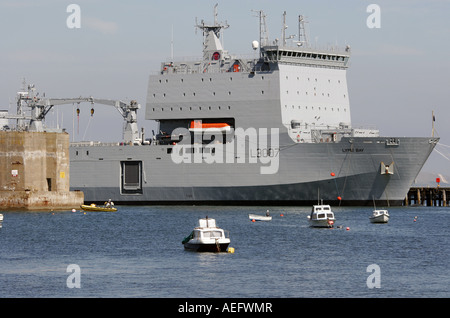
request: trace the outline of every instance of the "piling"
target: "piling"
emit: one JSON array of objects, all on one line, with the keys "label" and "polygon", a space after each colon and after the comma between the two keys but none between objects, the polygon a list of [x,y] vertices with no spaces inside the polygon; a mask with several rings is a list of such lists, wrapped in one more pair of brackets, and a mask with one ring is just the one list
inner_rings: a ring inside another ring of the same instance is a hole
[{"label": "piling", "polygon": [[408,192],[404,202],[404,206],[413,205],[438,206],[442,207],[446,207],[450,204],[449,200],[450,196],[450,187],[411,187]]}]

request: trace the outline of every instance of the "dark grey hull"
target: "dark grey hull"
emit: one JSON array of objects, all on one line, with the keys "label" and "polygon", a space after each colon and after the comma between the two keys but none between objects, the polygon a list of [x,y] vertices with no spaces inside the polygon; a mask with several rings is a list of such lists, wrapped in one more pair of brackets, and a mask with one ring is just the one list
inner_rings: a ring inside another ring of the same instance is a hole
[{"label": "dark grey hull", "polygon": [[[401,138],[400,144],[395,147],[389,147],[382,143],[383,137],[372,138],[354,139],[352,149],[360,149],[360,152],[347,151],[349,146],[346,141],[337,143],[296,145],[284,151],[280,151],[279,168],[276,174],[260,175],[260,164],[242,163],[224,163],[220,164],[192,163],[174,164],[166,153],[167,146],[89,147],[71,147],[71,189],[83,191],[86,203],[103,202],[111,198],[116,204],[175,204],[276,205],[310,205],[320,198],[330,205],[372,205],[374,200],[381,205],[401,205],[410,187],[435,145],[435,140],[430,138]],[[139,192],[131,193],[124,191],[122,179],[121,165],[128,161],[141,163],[142,168]],[[394,168],[392,174],[382,172],[381,162],[393,164]],[[89,152],[89,156],[74,156],[75,149],[79,154]]]},{"label": "dark grey hull", "polygon": [[[254,206],[262,204],[265,205],[283,205],[287,206],[294,205],[311,205],[317,203],[317,189],[320,189],[320,198],[324,200],[327,204],[335,205],[356,206],[373,206],[373,200],[366,196],[362,197],[358,197],[358,191],[351,191],[352,187],[348,186],[351,192],[348,197],[340,200],[337,199],[336,190],[333,183],[331,187],[328,182],[312,182],[305,184],[275,185],[269,186],[237,187],[212,188],[208,187],[186,188],[170,188],[146,189],[143,196],[135,197],[125,197],[119,193],[117,189],[112,187],[90,188],[77,188],[85,193],[85,201],[92,203],[103,203],[105,198],[113,198],[114,204],[131,205],[189,205],[193,204],[198,205],[249,205]],[[401,206],[404,199],[392,199],[388,200],[375,200],[381,205]],[[193,193],[188,199],[184,193]],[[375,189],[367,193],[376,193]]]},{"label": "dark grey hull", "polygon": [[188,242],[184,244],[184,249],[199,252],[226,252],[228,247],[229,243],[219,244],[192,244]]}]

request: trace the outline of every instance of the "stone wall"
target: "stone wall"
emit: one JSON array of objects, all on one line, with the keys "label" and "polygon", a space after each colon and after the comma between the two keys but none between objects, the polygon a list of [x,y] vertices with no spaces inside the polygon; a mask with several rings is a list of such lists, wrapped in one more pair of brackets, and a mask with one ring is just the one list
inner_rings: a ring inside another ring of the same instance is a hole
[{"label": "stone wall", "polygon": [[70,207],[78,208],[83,203],[84,197],[82,192],[70,192],[69,151],[69,137],[68,133],[40,132],[0,131],[0,209],[17,208],[31,209],[36,208],[43,208],[58,209]]}]

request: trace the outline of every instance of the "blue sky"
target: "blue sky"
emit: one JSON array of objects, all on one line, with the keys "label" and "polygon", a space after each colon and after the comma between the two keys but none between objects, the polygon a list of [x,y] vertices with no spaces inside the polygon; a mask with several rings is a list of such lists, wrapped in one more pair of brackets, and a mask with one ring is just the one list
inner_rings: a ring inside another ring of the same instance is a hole
[{"label": "blue sky", "polygon": [[[287,11],[288,34],[297,34],[297,18],[300,13],[307,17],[310,42],[326,45],[352,46],[352,54],[348,77],[352,122],[354,126],[376,126],[384,136],[431,136],[431,111],[435,111],[437,132],[443,145],[450,145],[450,18],[450,0],[398,0],[394,1],[334,0],[303,1],[281,0],[216,0],[114,1],[98,0],[82,1],[40,0],[0,0],[0,109],[8,109],[11,100],[11,109],[15,112],[14,99],[24,77],[49,97],[64,97],[89,96],[125,100],[136,99],[142,106],[139,124],[149,130],[154,126],[144,120],[148,75],[158,70],[160,62],[169,58],[172,27],[174,34],[174,57],[201,56],[201,33],[195,34],[195,18],[213,21],[213,5],[218,3],[219,21],[227,21],[231,26],[224,33],[224,47],[233,54],[252,54],[251,42],[259,37],[258,20],[252,10],[264,10],[267,15],[270,39],[280,38],[283,11]],[[81,107],[79,133],[74,134],[74,140],[121,140],[122,119],[116,111],[108,106],[96,105],[94,118],[90,119],[89,113],[90,105],[86,104]],[[426,170],[450,175],[450,162],[435,151],[426,166]],[[81,29],[69,29],[66,24],[67,6],[73,2],[81,7]],[[46,124],[56,123],[56,113],[68,131],[72,132],[72,105],[53,111]],[[372,3],[378,4],[381,10],[381,29],[368,29],[366,22],[368,15],[365,8]],[[440,152],[450,158],[450,148],[438,146]]]}]

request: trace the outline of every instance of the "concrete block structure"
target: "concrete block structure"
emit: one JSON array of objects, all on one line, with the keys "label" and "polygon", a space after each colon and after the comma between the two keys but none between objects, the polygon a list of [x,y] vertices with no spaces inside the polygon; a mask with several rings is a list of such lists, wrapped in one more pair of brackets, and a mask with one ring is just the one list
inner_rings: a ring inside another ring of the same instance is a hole
[{"label": "concrete block structure", "polygon": [[0,209],[17,209],[34,210],[51,209],[56,210],[77,208],[84,202],[84,194],[79,191],[69,191],[70,186],[69,137],[68,133],[13,131],[0,131]]}]

